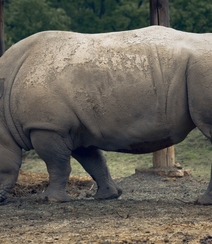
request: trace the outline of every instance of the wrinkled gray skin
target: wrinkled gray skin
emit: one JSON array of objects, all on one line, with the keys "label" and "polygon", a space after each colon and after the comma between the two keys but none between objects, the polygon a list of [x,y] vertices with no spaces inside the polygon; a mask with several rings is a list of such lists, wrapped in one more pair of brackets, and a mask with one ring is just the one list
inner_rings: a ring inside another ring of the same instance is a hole
[{"label": "wrinkled gray skin", "polygon": [[[45,162],[49,173],[49,185],[46,191],[40,195],[40,199],[47,199],[51,201],[69,201],[70,197],[65,193],[65,186],[71,170],[69,160],[72,155],[96,181],[98,188],[95,198],[100,199],[117,198],[122,192],[111,178],[104,158],[99,149],[111,151],[134,153],[149,153],[172,145],[181,142],[193,128],[198,127],[207,138],[212,139],[212,34],[196,34],[186,33],[163,27],[154,26],[142,29],[124,32],[101,34],[81,34],[69,32],[53,31],[39,33],[29,37],[12,46],[3,56],[0,61],[0,202],[6,198],[6,194],[15,184],[21,164],[21,149],[29,150],[34,149]],[[212,181],[211,181],[205,194],[199,198],[198,202],[204,204],[212,204]]]}]

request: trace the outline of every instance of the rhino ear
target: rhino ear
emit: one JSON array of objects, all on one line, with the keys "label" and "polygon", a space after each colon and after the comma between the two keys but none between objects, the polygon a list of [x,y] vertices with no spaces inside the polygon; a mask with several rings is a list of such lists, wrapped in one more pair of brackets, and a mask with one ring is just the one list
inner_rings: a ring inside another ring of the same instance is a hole
[{"label": "rhino ear", "polygon": [[0,78],[0,99],[3,95],[4,91],[4,83],[5,79],[4,78]]}]

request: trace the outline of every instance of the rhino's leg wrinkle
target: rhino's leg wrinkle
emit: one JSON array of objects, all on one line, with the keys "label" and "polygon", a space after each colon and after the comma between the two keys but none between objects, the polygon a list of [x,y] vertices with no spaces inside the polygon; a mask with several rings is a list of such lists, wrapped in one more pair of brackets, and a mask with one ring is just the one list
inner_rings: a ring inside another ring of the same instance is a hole
[{"label": "rhino's leg wrinkle", "polygon": [[71,171],[70,160],[71,150],[67,146],[62,137],[56,133],[52,131],[41,131],[33,130],[30,135],[33,147],[40,157],[45,161],[49,175],[49,184],[45,192],[41,193],[38,200],[49,201],[66,202],[71,200],[70,196],[66,193],[65,188]]},{"label": "rhino's leg wrinkle", "polygon": [[212,205],[212,164],[211,167],[211,171],[210,182],[206,191],[203,195],[198,198],[196,202],[197,204],[206,205]]},{"label": "rhino's leg wrinkle", "polygon": [[112,179],[104,157],[99,149],[93,147],[85,148],[82,147],[77,149],[73,151],[72,155],[83,167],[91,176],[96,182],[98,187],[97,193],[95,194],[94,198],[97,199],[109,199],[118,198],[122,193],[122,191],[116,184]]},{"label": "rhino's leg wrinkle", "polygon": [[0,202],[4,201],[6,199],[6,195],[15,184],[17,180],[19,171],[21,164],[21,150],[22,149],[18,148],[14,151],[13,151],[10,149],[5,148],[5,144],[4,146],[0,145],[0,156],[1,154],[0,161]]}]

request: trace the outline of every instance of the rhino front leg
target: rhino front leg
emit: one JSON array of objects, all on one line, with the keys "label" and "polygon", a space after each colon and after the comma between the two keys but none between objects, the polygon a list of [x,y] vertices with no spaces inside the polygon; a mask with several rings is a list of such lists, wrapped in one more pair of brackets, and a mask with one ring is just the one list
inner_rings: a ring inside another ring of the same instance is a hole
[{"label": "rhino front leg", "polygon": [[206,205],[212,205],[212,164],[211,167],[211,173],[210,182],[206,191],[203,195],[198,198],[196,202],[197,204]]},{"label": "rhino front leg", "polygon": [[[4,201],[6,198],[7,193],[13,188],[17,180],[20,167],[22,162],[21,153],[21,148],[20,148],[10,139],[8,140],[3,141],[5,143],[0,145],[0,202]],[[4,137],[6,137],[6,134],[5,134],[1,136],[1,140],[4,140]]]},{"label": "rhino front leg", "polygon": [[83,167],[91,176],[96,182],[98,187],[97,193],[95,194],[94,198],[100,200],[107,199],[111,199],[118,198],[122,193],[122,191],[116,184],[112,179],[108,168],[106,164],[106,161],[100,150],[97,149],[93,147],[85,148],[81,147],[73,151],[72,155]]},{"label": "rhino front leg", "polygon": [[35,150],[41,158],[45,161],[49,175],[49,184],[45,192],[41,193],[38,200],[45,201],[67,202],[71,200],[70,196],[65,192],[66,185],[71,171],[70,160],[71,150],[67,146],[66,142],[61,136],[56,133],[52,131],[39,131],[35,130],[31,132],[31,141],[33,146]]}]

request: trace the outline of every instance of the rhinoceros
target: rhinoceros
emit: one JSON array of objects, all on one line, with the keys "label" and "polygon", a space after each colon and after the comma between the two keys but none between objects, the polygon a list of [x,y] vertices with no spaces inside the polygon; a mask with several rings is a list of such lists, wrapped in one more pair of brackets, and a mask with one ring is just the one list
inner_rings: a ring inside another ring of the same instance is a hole
[{"label": "rhinoceros", "polygon": [[[95,199],[109,199],[119,197],[122,192],[111,177],[101,150],[138,154],[150,153],[165,148],[183,141],[189,132],[198,127],[207,138],[212,139],[212,34],[201,34],[187,33],[168,28],[157,26],[153,26],[136,30],[101,34],[84,34],[60,31],[46,31],[35,34],[13,45],[0,59],[0,201],[4,201],[9,190],[15,185],[22,160],[22,149],[29,150],[34,149],[45,162],[49,175],[49,187],[38,197],[52,201],[71,201],[71,197],[64,191],[71,170],[70,157],[74,157],[92,177],[96,182],[98,187]],[[204,204],[212,204],[212,179],[204,195],[199,198],[198,202]]]}]

